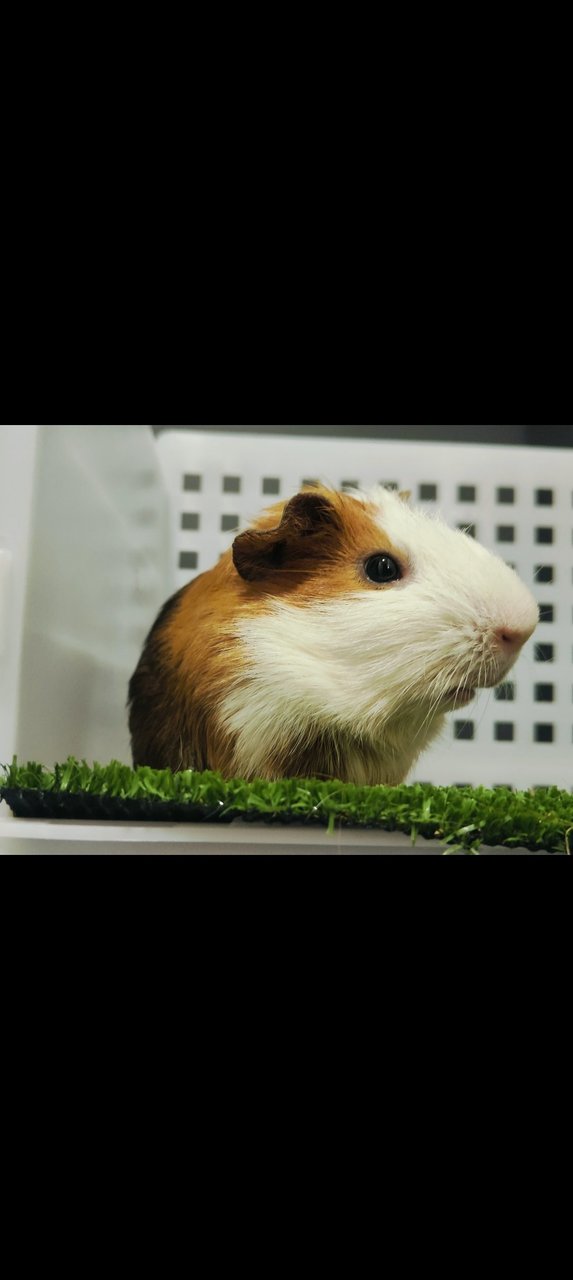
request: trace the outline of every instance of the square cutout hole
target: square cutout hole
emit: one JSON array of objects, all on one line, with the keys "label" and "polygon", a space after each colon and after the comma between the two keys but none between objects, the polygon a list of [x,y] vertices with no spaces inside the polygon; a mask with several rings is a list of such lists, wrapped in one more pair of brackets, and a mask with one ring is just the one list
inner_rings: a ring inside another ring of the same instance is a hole
[{"label": "square cutout hole", "polygon": [[515,701],[515,684],[512,682],[505,682],[495,688],[494,693],[495,700],[504,701]]},{"label": "square cutout hole", "polygon": [[515,727],[513,723],[505,722],[497,722],[494,726],[494,735],[496,741],[514,741],[514,731]]},{"label": "square cutout hole", "polygon": [[194,552],[182,551],[179,555],[179,569],[196,569],[198,566],[198,553]]},{"label": "square cutout hole", "polygon": [[543,643],[539,643],[534,645],[534,660],[540,662],[552,662],[554,659],[554,651],[555,647],[553,644]]},{"label": "square cutout hole", "polygon": [[534,699],[538,702],[554,702],[554,685],[547,683],[537,683],[534,687]]},{"label": "square cutout hole", "polygon": [[546,742],[554,742],[554,726],[551,724],[534,724],[534,741],[539,743]]},{"label": "square cutout hole", "polygon": [[473,740],[475,735],[475,727],[473,721],[468,721],[456,720],[454,723],[454,735],[457,740]]}]

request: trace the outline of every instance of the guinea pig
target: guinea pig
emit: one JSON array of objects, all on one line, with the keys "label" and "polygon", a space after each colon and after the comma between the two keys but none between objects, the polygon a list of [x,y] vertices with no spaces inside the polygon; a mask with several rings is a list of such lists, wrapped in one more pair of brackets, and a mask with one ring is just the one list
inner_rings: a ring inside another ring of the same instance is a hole
[{"label": "guinea pig", "polygon": [[467,706],[479,688],[490,688],[504,680],[538,621],[538,605],[513,570],[462,531],[451,529],[438,517],[410,507],[408,496],[380,487],[339,493],[318,485],[266,510],[246,531],[240,533],[219,563],[183,588],[165,604],[149,634],[129,688],[129,717],[134,765],[219,770],[224,777],[258,778],[307,777],[334,778],[358,784],[396,784],[404,780],[420,753],[442,728],[445,712]]}]

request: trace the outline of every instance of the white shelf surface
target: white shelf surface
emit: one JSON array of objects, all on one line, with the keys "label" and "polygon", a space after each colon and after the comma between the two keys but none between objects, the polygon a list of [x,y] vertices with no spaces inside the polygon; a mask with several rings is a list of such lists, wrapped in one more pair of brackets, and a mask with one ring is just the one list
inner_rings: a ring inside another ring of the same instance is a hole
[{"label": "white shelf surface", "polygon": [[[419,837],[414,847],[406,834],[376,830],[338,830],[329,835],[326,829],[298,826],[274,826],[237,820],[231,824],[203,823],[196,824],[128,823],[27,820],[14,817],[4,804],[0,804],[0,854],[113,855],[144,854],[216,855],[243,854],[279,855],[314,854],[442,855],[448,849],[438,840],[429,840]],[[528,851],[484,847],[480,852],[488,854],[524,853]]]},{"label": "white shelf surface", "polygon": [[[1,805],[0,810],[0,853],[99,854],[210,854],[385,853],[412,853],[411,840],[405,835],[380,831],[345,830],[329,835],[325,829],[245,823],[239,820],[230,824],[204,823],[196,824],[84,822],[16,819]],[[413,852],[442,852],[439,843],[420,840]]]}]

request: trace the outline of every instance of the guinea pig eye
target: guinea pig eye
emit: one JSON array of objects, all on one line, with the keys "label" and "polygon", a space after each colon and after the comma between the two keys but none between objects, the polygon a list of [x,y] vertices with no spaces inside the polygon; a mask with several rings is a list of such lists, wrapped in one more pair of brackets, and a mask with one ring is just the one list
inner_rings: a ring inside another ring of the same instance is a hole
[{"label": "guinea pig eye", "polygon": [[383,584],[399,580],[402,576],[400,568],[396,561],[387,554],[378,554],[368,558],[365,563],[364,567],[367,578],[374,583]]}]

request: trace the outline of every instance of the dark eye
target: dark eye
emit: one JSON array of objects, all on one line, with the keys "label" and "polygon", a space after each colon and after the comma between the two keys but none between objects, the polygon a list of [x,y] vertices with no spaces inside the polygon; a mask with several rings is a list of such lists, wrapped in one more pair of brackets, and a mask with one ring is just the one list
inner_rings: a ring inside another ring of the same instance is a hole
[{"label": "dark eye", "polygon": [[400,568],[396,561],[388,555],[384,554],[377,554],[367,559],[364,566],[366,574],[369,580],[375,583],[384,584],[398,580],[402,577]]}]

